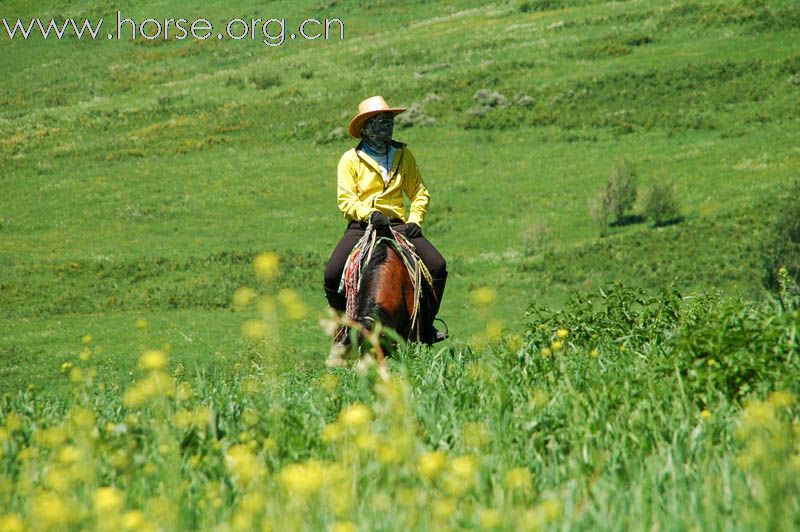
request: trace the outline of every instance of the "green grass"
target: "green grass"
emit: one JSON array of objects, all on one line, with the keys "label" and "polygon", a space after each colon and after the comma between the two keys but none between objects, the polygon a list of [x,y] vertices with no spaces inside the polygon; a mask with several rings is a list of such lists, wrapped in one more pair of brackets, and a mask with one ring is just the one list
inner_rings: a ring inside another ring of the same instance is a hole
[{"label": "green grass", "polygon": [[[91,369],[106,362],[91,338],[86,346],[87,362],[72,356],[73,394],[54,400],[32,390],[3,400],[1,477],[9,489],[1,494],[4,507],[33,526],[106,527],[140,519],[140,525],[203,530],[225,523],[245,529],[323,528],[347,524],[372,529],[490,528],[508,530],[569,527],[578,529],[667,528],[787,529],[796,524],[798,483],[796,413],[799,301],[748,303],[714,295],[686,299],[670,287],[654,298],[618,285],[571,300],[563,312],[537,307],[526,313],[520,333],[479,348],[406,348],[390,364],[393,380],[383,383],[372,369],[326,370],[317,364],[275,376],[269,342],[229,360],[238,368],[230,373],[203,366],[190,368],[179,354],[173,378],[163,372],[158,359],[130,385],[95,380]],[[110,498],[109,509],[97,502],[103,492]],[[113,485],[112,495],[98,488]]]},{"label": "green grass", "polygon": [[[472,361],[503,359],[505,351],[469,349],[468,342],[485,330],[489,316],[475,312],[468,295],[477,288],[491,285],[499,295],[490,315],[504,325],[506,338],[529,336],[525,314],[532,304],[577,312],[573,296],[619,280],[653,295],[671,283],[684,294],[714,292],[755,302],[764,299],[762,250],[800,160],[796,139],[800,133],[800,8],[791,0],[748,2],[703,0],[616,2],[557,0],[440,3],[421,1],[395,2],[143,3],[120,8],[126,17],[206,17],[218,24],[233,17],[337,17],[345,21],[345,41],[287,41],[283,47],[228,41],[135,43],[127,41],[0,41],[0,159],[0,389],[18,408],[30,400],[48,410],[48,426],[75,400],[60,366],[77,358],[84,335],[92,334],[93,364],[106,389],[96,406],[119,421],[119,393],[140,377],[138,361],[143,349],[166,346],[172,370],[179,364],[205,388],[204,401],[235,409],[236,385],[255,364],[270,376],[281,403],[301,400],[303,416],[289,426],[303,437],[280,445],[280,457],[267,463],[274,470],[300,458],[334,456],[319,443],[319,431],[347,402],[376,400],[355,375],[343,374],[342,398],[323,398],[315,388],[330,342],[317,323],[326,313],[321,286],[324,264],[345,226],[335,202],[335,169],[340,155],[354,144],[341,133],[362,98],[382,93],[392,105],[417,106],[417,121],[395,133],[413,149],[433,198],[423,230],[448,260],[449,282],[441,313],[454,338],[441,350],[411,350],[398,361],[411,386],[416,419],[426,428],[418,443],[427,449],[456,449],[468,402],[485,401],[486,419],[505,420],[511,406],[492,402],[495,390],[487,384],[463,402],[434,389],[424,367],[434,367],[449,393]],[[741,413],[743,396],[705,399],[714,412],[715,436],[699,451],[685,440],[696,425],[697,404],[682,396],[676,412],[591,449],[608,449],[596,479],[576,453],[602,425],[580,428],[593,414],[617,427],[639,407],[601,406],[600,371],[581,358],[572,370],[586,373],[587,402],[572,402],[562,380],[546,393],[558,404],[574,447],[523,446],[518,426],[492,429],[511,438],[489,453],[482,486],[463,513],[459,526],[478,526],[478,508],[512,504],[491,487],[511,463],[534,470],[536,491],[523,501],[538,508],[552,493],[564,504],[555,526],[599,527],[738,528],[764,515],[734,462],[733,426]],[[683,219],[679,224],[655,229],[649,221],[613,227],[600,239],[587,205],[621,159],[637,166],[640,192],[662,179],[674,182]],[[250,261],[266,249],[281,256],[280,272],[269,290],[295,289],[309,309],[305,318],[284,327],[265,360],[240,335],[243,314],[232,311],[231,296],[238,286],[257,286]],[[112,16],[94,1],[30,3],[2,1],[0,18]],[[185,526],[211,526],[232,517],[240,492],[228,491],[223,509],[205,515],[188,508]],[[670,375],[642,388],[642,397],[666,410],[679,385]],[[635,370],[650,380],[651,354],[645,346],[631,369],[615,366],[612,377],[625,389]],[[537,249],[528,248],[524,234],[534,225],[548,229]],[[770,373],[752,393],[762,398],[782,381]],[[645,433],[652,434],[653,447],[623,457]],[[509,391],[549,385],[538,380],[509,382]],[[148,338],[135,330],[139,318],[150,323]],[[672,352],[692,353],[695,339]],[[527,379],[547,379],[539,366]],[[375,523],[362,507],[358,522]],[[456,417],[427,409],[437,403]],[[315,525],[330,524],[328,515],[319,514]],[[97,483],[119,478],[103,471]]]}]

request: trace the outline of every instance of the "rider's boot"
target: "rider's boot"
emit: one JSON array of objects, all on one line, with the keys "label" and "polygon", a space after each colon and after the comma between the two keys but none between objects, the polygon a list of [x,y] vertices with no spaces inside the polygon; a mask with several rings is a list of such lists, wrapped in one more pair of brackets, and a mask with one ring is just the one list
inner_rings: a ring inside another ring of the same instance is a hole
[{"label": "rider's boot", "polygon": [[[339,365],[338,362],[342,359],[349,349],[351,344],[349,327],[341,325],[334,334],[328,366]],[[340,315],[346,311],[346,300],[345,296],[337,291],[330,290],[325,287],[325,294],[330,306]]]},{"label": "rider's boot", "polygon": [[[434,292],[436,296],[436,300],[434,304],[433,313],[434,318],[438,314],[446,284],[447,272],[445,272],[443,277],[432,279]],[[449,336],[446,332],[439,331],[433,326],[433,344],[444,340]]]}]

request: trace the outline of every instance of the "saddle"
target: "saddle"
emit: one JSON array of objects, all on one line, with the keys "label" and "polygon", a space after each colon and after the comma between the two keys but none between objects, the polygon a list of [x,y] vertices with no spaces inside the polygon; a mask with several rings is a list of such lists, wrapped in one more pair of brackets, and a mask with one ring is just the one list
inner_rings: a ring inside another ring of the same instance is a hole
[{"label": "saddle", "polygon": [[391,228],[385,233],[380,234],[369,225],[364,235],[356,244],[348,256],[339,286],[339,292],[344,293],[347,301],[346,314],[352,320],[357,320],[357,312],[358,296],[361,285],[362,275],[378,243],[384,243],[394,249],[402,259],[414,287],[414,307],[411,311],[411,319],[410,338],[429,344],[433,343],[434,332],[433,323],[433,303],[436,299],[431,274],[415,251],[412,243],[401,233]]}]

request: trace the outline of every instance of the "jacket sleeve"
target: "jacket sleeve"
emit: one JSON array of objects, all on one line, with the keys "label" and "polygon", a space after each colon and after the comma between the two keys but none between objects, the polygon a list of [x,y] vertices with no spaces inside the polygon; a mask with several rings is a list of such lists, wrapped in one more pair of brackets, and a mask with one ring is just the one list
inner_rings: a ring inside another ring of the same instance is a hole
[{"label": "jacket sleeve", "polygon": [[367,222],[371,213],[374,209],[366,203],[360,200],[358,196],[352,157],[350,156],[350,152],[346,152],[341,158],[338,165],[337,195],[338,205],[339,208],[347,218],[362,222]]},{"label": "jacket sleeve", "polygon": [[420,170],[413,155],[409,150],[406,154],[408,168],[405,173],[403,185],[403,190],[410,200],[410,205],[408,223],[415,223],[421,226],[424,220],[430,200],[430,195],[423,181]]}]

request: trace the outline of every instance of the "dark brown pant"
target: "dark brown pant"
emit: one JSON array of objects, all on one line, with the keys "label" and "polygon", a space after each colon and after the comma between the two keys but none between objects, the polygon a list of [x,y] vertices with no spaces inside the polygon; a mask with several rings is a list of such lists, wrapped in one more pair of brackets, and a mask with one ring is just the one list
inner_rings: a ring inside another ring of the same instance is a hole
[{"label": "dark brown pant", "polygon": [[[339,311],[344,311],[346,306],[346,300],[344,295],[338,292],[341,277],[347,258],[355,245],[365,233],[366,223],[351,221],[348,225],[341,240],[336,246],[326,266],[324,276],[324,289],[330,306]],[[445,259],[424,236],[408,239],[415,247],[416,252],[428,269],[433,279],[438,301],[441,302],[447,273]],[[405,235],[406,225],[397,220],[392,220],[392,227]]]}]

